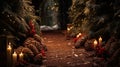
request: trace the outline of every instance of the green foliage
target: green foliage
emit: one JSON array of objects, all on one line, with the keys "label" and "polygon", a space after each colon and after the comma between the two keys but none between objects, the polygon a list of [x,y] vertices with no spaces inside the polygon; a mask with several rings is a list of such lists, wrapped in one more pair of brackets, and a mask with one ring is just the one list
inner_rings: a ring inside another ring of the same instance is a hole
[{"label": "green foliage", "polygon": [[[74,33],[82,32],[88,34],[88,35],[92,33],[93,34],[96,36],[100,36],[101,35],[105,36],[104,34],[107,32],[111,35],[119,33],[117,30],[118,29],[119,29],[120,20],[117,18],[120,18],[120,8],[117,6],[120,6],[118,3],[120,3],[118,0],[113,1],[111,0],[106,1],[102,0],[72,0],[74,1],[70,9],[69,10],[69,16],[71,19],[72,23],[74,26],[74,28],[73,29],[79,32],[74,32],[73,30],[73,34]],[[117,17],[116,15],[117,13]]]},{"label": "green foliage", "polygon": [[[40,19],[39,17],[35,15],[34,5],[33,7],[31,0],[0,0],[0,9],[1,7],[0,12],[0,23],[1,21],[0,26],[0,30],[3,30],[0,32],[4,32],[4,31],[12,33],[10,34],[14,36],[15,36],[16,40],[19,41],[20,41],[20,43],[24,42],[24,38],[25,40],[29,35],[29,31],[31,30],[29,26],[28,22],[30,22],[30,20],[34,20],[34,22],[33,22],[35,25],[35,29],[37,32],[37,34],[40,34],[40,30],[38,22],[36,20]],[[3,34],[5,33],[0,33]]]}]

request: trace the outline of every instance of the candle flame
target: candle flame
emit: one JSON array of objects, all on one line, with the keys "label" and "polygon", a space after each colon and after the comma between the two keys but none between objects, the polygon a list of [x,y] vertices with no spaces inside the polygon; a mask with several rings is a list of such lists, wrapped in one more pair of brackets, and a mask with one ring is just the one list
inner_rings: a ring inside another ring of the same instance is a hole
[{"label": "candle flame", "polygon": [[67,28],[68,31],[70,31],[70,28]]},{"label": "candle flame", "polygon": [[11,45],[11,42],[9,42],[9,45]]},{"label": "candle flame", "polygon": [[97,40],[94,40],[94,49],[96,47],[98,43]]},{"label": "candle flame", "polygon": [[19,54],[19,59],[22,60],[23,60],[23,56],[24,56],[22,52]]},{"label": "candle flame", "polygon": [[17,56],[17,53],[15,52],[14,51],[13,56]]},{"label": "candle flame", "polygon": [[12,49],[11,45],[8,45],[7,49],[10,50]]},{"label": "candle flame", "polygon": [[79,33],[76,37],[78,38],[79,37],[83,34]]},{"label": "candle flame", "polygon": [[103,42],[102,41],[102,38],[100,36],[99,38],[99,43]]},{"label": "candle flame", "polygon": [[67,27],[67,31],[69,31],[74,27]]},{"label": "candle flame", "polygon": [[22,51],[19,55],[19,56],[23,56],[23,55]]}]

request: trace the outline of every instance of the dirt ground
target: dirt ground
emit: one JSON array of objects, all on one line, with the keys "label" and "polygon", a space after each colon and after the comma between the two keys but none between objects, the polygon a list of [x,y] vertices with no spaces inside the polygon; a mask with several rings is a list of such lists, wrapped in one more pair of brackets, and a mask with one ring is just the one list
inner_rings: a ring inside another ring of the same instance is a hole
[{"label": "dirt ground", "polygon": [[84,50],[84,48],[75,49],[73,44],[72,39],[68,40],[66,38],[64,34],[60,31],[46,31],[48,32],[43,32],[42,37],[43,35],[43,43],[47,46],[48,50],[46,53],[46,58],[43,62],[43,63],[42,67],[93,67],[94,63],[93,65],[94,60],[93,62],[93,57],[88,57],[94,53],[92,52],[88,52]]}]

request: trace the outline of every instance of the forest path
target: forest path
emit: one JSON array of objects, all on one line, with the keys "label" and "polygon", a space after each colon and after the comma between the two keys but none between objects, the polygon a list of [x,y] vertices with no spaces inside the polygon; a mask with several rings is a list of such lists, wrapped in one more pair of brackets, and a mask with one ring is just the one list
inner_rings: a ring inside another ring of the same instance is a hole
[{"label": "forest path", "polygon": [[48,57],[44,60],[43,65],[43,66],[48,67],[92,67],[92,66],[91,62],[93,61],[91,57],[87,57],[91,55],[91,52],[87,52],[83,49],[85,48],[75,49],[72,43],[72,40],[66,40],[66,39],[65,35],[60,32],[62,31],[50,31],[48,32],[43,32],[43,42],[47,47],[48,51],[46,53],[46,57]]}]

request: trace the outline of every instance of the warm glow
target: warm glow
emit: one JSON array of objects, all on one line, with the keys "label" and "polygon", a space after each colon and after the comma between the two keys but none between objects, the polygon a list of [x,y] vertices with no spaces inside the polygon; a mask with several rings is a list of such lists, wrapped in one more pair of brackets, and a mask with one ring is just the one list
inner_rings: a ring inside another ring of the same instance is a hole
[{"label": "warm glow", "polygon": [[23,60],[24,53],[23,55],[22,51],[19,55],[19,60]]},{"label": "warm glow", "polygon": [[11,42],[9,42],[9,45],[11,45]]},{"label": "warm glow", "polygon": [[15,52],[12,54],[13,58],[12,56],[13,60],[13,67],[15,67],[17,60],[17,53]]},{"label": "warm glow", "polygon": [[9,43],[6,48],[8,49],[6,49],[7,51],[7,63],[9,66],[12,62],[12,50],[11,43]]},{"label": "warm glow", "polygon": [[76,37],[78,38],[79,37],[83,34],[79,33]]},{"label": "warm glow", "polygon": [[67,31],[69,31],[74,27],[67,27]]},{"label": "warm glow", "polygon": [[94,47],[95,49],[98,43],[97,40],[94,40]]},{"label": "warm glow", "polygon": [[101,44],[102,40],[101,36],[100,38],[99,36],[99,44]]},{"label": "warm glow", "polygon": [[17,57],[17,53],[15,51],[13,54],[13,57]]},{"label": "warm glow", "polygon": [[19,57],[23,57],[23,53],[21,52],[19,55]]},{"label": "warm glow", "polygon": [[11,45],[8,45],[7,50],[12,50],[12,49]]},{"label": "warm glow", "polygon": [[70,31],[70,28],[67,28],[67,31]]}]

